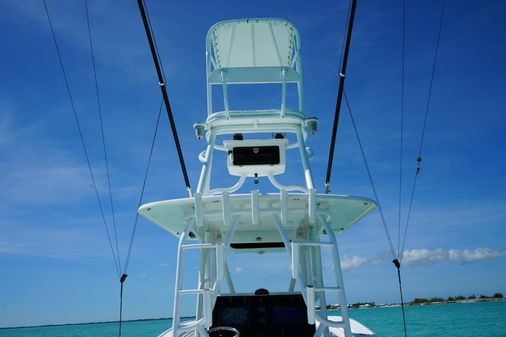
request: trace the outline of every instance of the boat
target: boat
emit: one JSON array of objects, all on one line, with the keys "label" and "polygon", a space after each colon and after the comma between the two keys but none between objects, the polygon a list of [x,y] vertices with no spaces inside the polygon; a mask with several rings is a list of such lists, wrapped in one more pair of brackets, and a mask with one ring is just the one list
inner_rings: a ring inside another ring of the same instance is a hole
[{"label": "boat", "polygon": [[[294,24],[282,19],[254,19],[224,20],[211,27],[206,39],[207,119],[194,125],[196,138],[207,141],[206,148],[197,156],[202,164],[197,190],[185,198],[152,202],[142,205],[137,212],[178,238],[176,275],[172,327],[158,337],[185,336],[233,336],[240,337],[287,336],[343,336],[376,336],[371,330],[349,316],[336,236],[340,235],[377,207],[377,203],[369,198],[317,192],[310,163],[312,152],[308,140],[317,132],[318,118],[305,116],[303,105],[303,89],[300,36]],[[250,293],[237,293],[228,263],[229,256],[245,252],[263,254],[287,254],[288,258],[286,292],[273,292],[261,287]],[[231,109],[228,87],[242,85],[281,85],[280,103],[276,108],[254,109]],[[278,178],[286,175],[287,167],[302,166],[301,185],[284,185]],[[188,296],[195,298],[195,317],[188,320],[182,315],[182,299]],[[199,269],[197,287],[187,289],[183,280],[189,267]],[[327,310],[329,294],[338,298],[341,314],[336,315]],[[225,153],[227,173],[214,170],[218,151]],[[183,262],[190,251],[199,253],[199,266],[188,266]],[[225,173],[235,178],[237,182],[230,186],[220,186],[216,183]],[[290,107],[287,91],[288,85],[297,89],[294,107]],[[244,192],[247,180],[257,183],[266,181],[268,193],[260,189],[260,184],[251,184],[252,190]],[[332,270],[331,281],[323,277],[323,264]]]}]

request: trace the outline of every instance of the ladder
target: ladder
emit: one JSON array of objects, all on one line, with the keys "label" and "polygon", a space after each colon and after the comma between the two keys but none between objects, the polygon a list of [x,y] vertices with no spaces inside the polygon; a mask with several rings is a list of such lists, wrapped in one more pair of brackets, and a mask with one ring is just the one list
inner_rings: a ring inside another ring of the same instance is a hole
[{"label": "ladder", "polygon": [[[340,261],[337,241],[334,233],[324,216],[314,210],[319,221],[319,225],[309,225],[309,231],[305,240],[289,240],[279,217],[277,222],[277,226],[291,259],[292,281],[289,288],[289,292],[293,292],[297,283],[300,287],[307,307],[308,324],[320,323],[313,337],[323,336],[329,336],[329,327],[343,328],[346,337],[352,337],[351,327],[344,288],[344,285]],[[330,249],[331,255],[332,270],[334,271],[334,284],[328,287],[324,284],[321,252],[322,248]],[[341,312],[341,320],[337,321],[330,319],[326,309],[326,294],[331,292],[336,292]],[[323,232],[328,236],[328,241],[320,241]],[[321,308],[319,313],[315,312],[317,303]],[[309,203],[309,213],[311,213],[311,203]]]},{"label": "ladder", "polygon": [[[212,312],[217,295],[219,294],[221,281],[223,279],[225,270],[224,247],[224,243],[187,243],[190,232],[193,226],[187,226],[187,229],[181,234],[178,246],[178,250],[173,312],[173,317],[172,336],[179,336],[185,332],[194,331],[199,332],[200,336],[209,336],[207,331],[212,325]],[[200,250],[200,271],[198,288],[185,289],[183,286],[183,270],[185,250]],[[181,322],[181,308],[182,296],[190,295],[197,296],[197,312],[194,320],[185,322]]]},{"label": "ladder", "polygon": [[[341,266],[340,267],[338,248],[333,231],[327,231],[330,238],[330,242],[314,241],[299,241],[291,243],[292,269],[292,278],[301,285],[301,289],[307,306],[308,324],[320,323],[316,331],[314,336],[329,336],[329,327],[342,328],[346,337],[352,337],[351,328],[345,294]],[[321,252],[322,248],[330,249],[332,265],[331,269],[334,271],[334,282],[330,285],[325,285],[322,273],[322,263]],[[341,313],[341,321],[330,320],[326,307],[327,306],[326,297],[326,293],[336,293]],[[320,311],[316,313],[316,306],[318,303],[320,307]]]}]

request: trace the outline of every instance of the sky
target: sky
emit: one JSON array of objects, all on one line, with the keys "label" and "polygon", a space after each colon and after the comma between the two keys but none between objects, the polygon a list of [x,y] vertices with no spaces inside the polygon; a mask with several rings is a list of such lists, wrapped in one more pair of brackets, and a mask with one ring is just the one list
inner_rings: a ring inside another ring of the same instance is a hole
[{"label": "sky", "polygon": [[[0,1],[0,43],[1,47],[0,122],[0,327],[117,320],[119,283],[47,21],[42,0]],[[448,1],[442,29],[419,176],[403,261],[404,298],[505,293],[506,263],[506,113],[506,47],[504,43],[506,3],[502,1]],[[298,27],[301,36],[306,115],[320,118],[319,132],[308,140],[315,153],[311,163],[319,192],[323,188],[348,2],[342,1],[185,1],[173,2],[148,0],[147,4],[167,79],[168,90],[192,185],[196,187],[200,168],[198,156],[206,144],[194,138],[192,124],[206,119],[204,36],[211,25],[225,19],[253,17],[283,17]],[[88,0],[121,258],[124,262],[161,97],[146,38],[135,1]],[[394,244],[398,241],[399,166],[402,50],[402,1],[359,1],[346,79],[346,90]],[[403,180],[401,212],[404,225],[424,118],[442,1],[407,1],[406,14]],[[106,178],[85,13],[83,1],[47,0],[99,191],[110,222]],[[177,242],[170,234],[141,218],[138,225],[125,287],[124,318],[129,319],[171,317]],[[379,214],[376,210],[338,238],[348,301],[399,302],[396,274]],[[343,108],[338,132],[331,188],[334,193],[374,197],[347,110]],[[163,112],[143,202],[185,197],[185,189],[167,119]],[[230,260],[232,276],[241,291],[251,291],[260,286],[281,290],[286,288],[289,263],[282,253],[278,259],[245,254]],[[190,265],[191,277],[197,270]]]}]

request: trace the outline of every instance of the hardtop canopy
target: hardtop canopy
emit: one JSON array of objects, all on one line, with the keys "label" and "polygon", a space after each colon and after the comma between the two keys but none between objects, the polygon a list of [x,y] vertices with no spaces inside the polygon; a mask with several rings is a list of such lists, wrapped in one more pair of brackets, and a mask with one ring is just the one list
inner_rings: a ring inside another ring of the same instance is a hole
[{"label": "hardtop canopy", "polygon": [[298,33],[295,27],[289,22],[283,19],[264,18],[262,19],[243,19],[222,21],[212,26],[207,34],[208,50],[213,52],[217,68],[248,67],[292,67],[297,52],[298,44]]}]

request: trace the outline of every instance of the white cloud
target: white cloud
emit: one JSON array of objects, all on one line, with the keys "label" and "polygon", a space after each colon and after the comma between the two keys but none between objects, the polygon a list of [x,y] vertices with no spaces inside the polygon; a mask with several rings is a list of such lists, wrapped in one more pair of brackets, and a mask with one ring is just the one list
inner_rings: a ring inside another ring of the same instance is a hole
[{"label": "white cloud", "polygon": [[[448,261],[460,264],[465,264],[487,260],[497,258],[506,257],[506,250],[493,250],[489,248],[463,249],[464,250],[454,249],[441,249],[443,248],[433,249],[419,248],[404,251],[402,261],[402,266],[414,266],[432,264],[444,261]],[[341,262],[341,267],[344,272],[364,267],[370,265],[378,265],[388,261],[389,263],[391,259],[379,258],[369,258],[355,255],[351,257],[345,255]],[[325,269],[332,269],[330,265],[326,265]]]},{"label": "white cloud", "polygon": [[345,255],[343,259],[341,261],[341,266],[343,271],[348,271],[353,269],[357,269],[362,267],[366,264],[368,263],[368,259],[364,257],[358,256],[349,257]]},{"label": "white cloud", "polygon": [[449,261],[464,264],[486,260],[495,258],[506,257],[506,250],[493,250],[489,248],[477,248],[473,250],[466,249],[462,250],[456,249],[451,249],[447,250],[439,248],[440,249],[418,249],[406,250],[403,254],[403,260],[402,258],[403,265],[412,265],[429,264],[444,261]]},{"label": "white cloud", "polygon": [[442,249],[432,249],[434,250],[426,249],[414,249],[410,250],[403,251],[402,261],[404,265],[414,265],[434,263],[440,261],[448,259],[448,252]]},{"label": "white cloud", "polygon": [[494,251],[488,248],[477,248],[473,250],[463,249],[465,250],[449,249],[449,260],[455,262],[462,264],[470,263],[484,260],[502,257],[506,257],[506,250]]}]

